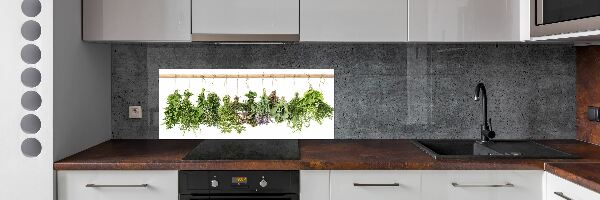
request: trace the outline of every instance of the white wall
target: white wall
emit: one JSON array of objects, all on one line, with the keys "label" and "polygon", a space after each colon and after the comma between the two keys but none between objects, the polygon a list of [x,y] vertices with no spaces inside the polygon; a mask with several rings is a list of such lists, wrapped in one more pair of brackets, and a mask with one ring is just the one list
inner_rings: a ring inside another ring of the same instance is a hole
[{"label": "white wall", "polygon": [[[42,6],[41,13],[34,17],[27,17],[21,11],[21,0],[2,0],[0,4],[0,61],[0,86],[1,90],[0,103],[3,107],[0,113],[0,200],[47,200],[53,198],[53,171],[52,167],[53,159],[53,125],[52,121],[53,101],[53,72],[52,68],[53,58],[52,46],[53,42],[53,1],[41,1]],[[40,38],[34,41],[27,41],[21,35],[21,25],[28,20],[36,20],[41,26],[41,33]],[[27,64],[21,60],[20,52],[22,47],[27,44],[35,44],[41,49],[41,60],[34,64]],[[21,118],[27,114],[36,114],[41,120],[41,128],[36,134],[25,134],[20,127]],[[33,67],[38,69],[42,75],[40,84],[33,88],[28,88],[21,83],[21,72],[28,67]],[[27,111],[21,105],[21,96],[26,91],[35,91],[42,97],[41,107],[33,111]],[[41,153],[35,157],[26,157],[21,151],[21,144],[27,138],[38,139],[41,144]]]},{"label": "white wall", "polygon": [[54,160],[58,160],[105,141],[111,139],[111,71],[110,44],[84,43],[81,39],[81,0],[56,0],[55,4],[54,25],[54,103]]}]

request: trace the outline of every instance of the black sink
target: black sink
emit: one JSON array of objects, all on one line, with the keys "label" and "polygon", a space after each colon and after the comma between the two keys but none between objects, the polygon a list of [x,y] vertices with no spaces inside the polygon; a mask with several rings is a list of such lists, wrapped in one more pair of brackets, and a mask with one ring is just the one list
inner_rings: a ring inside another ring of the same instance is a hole
[{"label": "black sink", "polygon": [[516,140],[496,140],[489,142],[481,143],[474,140],[413,140],[412,143],[436,159],[476,159],[480,158],[484,159],[495,158],[538,159],[573,159],[578,157],[568,153],[554,149],[532,141]]}]

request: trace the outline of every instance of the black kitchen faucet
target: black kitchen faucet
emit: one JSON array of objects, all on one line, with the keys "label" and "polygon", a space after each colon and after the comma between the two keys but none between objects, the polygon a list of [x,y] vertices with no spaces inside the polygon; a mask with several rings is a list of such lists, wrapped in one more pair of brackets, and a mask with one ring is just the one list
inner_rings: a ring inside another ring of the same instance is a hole
[{"label": "black kitchen faucet", "polygon": [[483,119],[483,124],[481,124],[481,142],[488,142],[493,138],[495,137],[495,133],[492,129],[491,124],[491,117],[488,124],[487,109],[487,98],[486,89],[483,83],[478,83],[476,87],[474,99],[476,101],[480,101],[478,100],[482,99],[482,107],[483,111],[482,115]]}]

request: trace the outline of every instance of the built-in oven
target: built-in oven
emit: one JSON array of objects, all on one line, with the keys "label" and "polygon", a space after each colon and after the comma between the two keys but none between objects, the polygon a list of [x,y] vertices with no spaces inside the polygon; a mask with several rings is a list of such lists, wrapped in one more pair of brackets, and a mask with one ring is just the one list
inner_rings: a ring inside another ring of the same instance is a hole
[{"label": "built-in oven", "polygon": [[582,32],[597,30],[600,30],[600,0],[531,0],[532,14],[531,36],[537,37]]},{"label": "built-in oven", "polygon": [[230,200],[299,200],[299,171],[179,171],[179,200],[205,200],[209,199]]}]

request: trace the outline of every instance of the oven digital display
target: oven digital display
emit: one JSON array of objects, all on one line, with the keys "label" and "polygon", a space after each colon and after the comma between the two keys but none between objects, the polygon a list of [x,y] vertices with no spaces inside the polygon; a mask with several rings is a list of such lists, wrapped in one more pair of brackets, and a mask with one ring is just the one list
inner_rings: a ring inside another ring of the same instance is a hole
[{"label": "oven digital display", "polygon": [[247,186],[248,182],[248,178],[246,177],[232,177],[232,186]]}]

